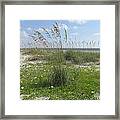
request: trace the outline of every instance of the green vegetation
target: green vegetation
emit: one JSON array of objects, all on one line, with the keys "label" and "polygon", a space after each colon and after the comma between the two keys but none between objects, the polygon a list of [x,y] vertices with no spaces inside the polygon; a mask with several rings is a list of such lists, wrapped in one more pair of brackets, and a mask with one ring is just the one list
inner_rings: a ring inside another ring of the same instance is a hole
[{"label": "green vegetation", "polygon": [[65,53],[65,59],[69,61],[72,61],[72,63],[79,64],[81,64],[91,62],[99,62],[100,56],[98,52],[82,52],[70,50],[66,52]]},{"label": "green vegetation", "polygon": [[[97,67],[95,62],[98,62],[99,58],[99,52],[95,53],[84,52],[84,55],[83,52],[76,51],[68,51],[60,53],[53,51],[46,52],[44,49],[41,53],[39,49],[38,55],[35,56],[39,56],[39,58],[43,55],[43,52],[46,53],[46,63],[33,63],[35,64],[28,63],[21,67],[20,74],[20,90],[21,98],[25,100],[25,99],[29,99],[32,100],[37,99],[62,100],[94,100],[99,99],[100,89],[100,83],[99,78],[100,80],[100,74],[99,67]],[[81,67],[80,65],[84,65],[87,61],[87,60],[80,63],[74,63],[72,57],[72,56],[77,59],[81,59],[80,57],[85,60],[86,57],[89,61],[90,62],[94,62],[94,64],[85,67]],[[57,58],[55,54],[61,54],[61,58],[63,59],[54,59]],[[89,56],[92,58],[92,57],[97,61],[93,61],[91,60],[93,59],[89,59]],[[67,61],[71,61],[71,63],[67,63]],[[31,54],[30,51],[29,49],[29,54]]]}]

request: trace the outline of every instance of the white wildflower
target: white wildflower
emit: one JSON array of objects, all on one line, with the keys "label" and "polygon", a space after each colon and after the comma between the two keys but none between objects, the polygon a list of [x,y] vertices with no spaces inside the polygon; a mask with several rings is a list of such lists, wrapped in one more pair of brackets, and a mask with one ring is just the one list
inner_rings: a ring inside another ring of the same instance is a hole
[{"label": "white wildflower", "polygon": [[91,93],[94,93],[94,91],[91,91]]},{"label": "white wildflower", "polygon": [[21,89],[24,89],[24,87],[21,87]]},{"label": "white wildflower", "polygon": [[51,86],[52,89],[54,86]]}]

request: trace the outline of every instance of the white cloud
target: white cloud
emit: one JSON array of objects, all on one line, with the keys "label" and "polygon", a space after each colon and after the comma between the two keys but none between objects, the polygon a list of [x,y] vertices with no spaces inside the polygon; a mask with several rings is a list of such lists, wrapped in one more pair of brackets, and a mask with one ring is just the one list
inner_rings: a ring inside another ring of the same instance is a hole
[{"label": "white cloud", "polygon": [[[43,28],[38,28],[37,30],[42,33],[44,33],[45,32]],[[51,32],[51,29],[49,28],[45,28],[45,30],[48,30],[46,31]]]},{"label": "white cloud", "polygon": [[75,33],[71,33],[72,36],[77,36],[78,34],[76,31]]},{"label": "white cloud", "polygon": [[22,30],[20,35],[22,39],[23,38],[29,37],[27,32],[23,30]]},{"label": "white cloud", "polygon": [[77,26],[73,26],[73,29],[77,29],[79,27]]},{"label": "white cloud", "polygon": [[101,34],[99,33],[93,33],[93,36],[99,36]]},{"label": "white cloud", "polygon": [[30,39],[29,40],[29,35],[25,30],[21,30],[20,33],[20,46],[23,47],[27,47],[28,43],[28,42]]},{"label": "white cloud", "polygon": [[33,29],[30,27],[28,27],[27,30],[30,31]]},{"label": "white cloud", "polygon": [[98,32],[94,33],[87,37],[88,40],[99,40],[100,38],[100,34],[101,33]]},{"label": "white cloud", "polygon": [[69,22],[74,23],[81,25],[88,23],[87,22],[87,20],[69,20]]}]

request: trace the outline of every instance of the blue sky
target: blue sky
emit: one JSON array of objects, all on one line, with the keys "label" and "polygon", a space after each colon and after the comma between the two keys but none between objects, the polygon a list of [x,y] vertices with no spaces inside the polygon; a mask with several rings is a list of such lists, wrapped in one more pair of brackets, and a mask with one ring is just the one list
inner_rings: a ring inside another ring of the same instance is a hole
[{"label": "blue sky", "polygon": [[[65,43],[63,37],[62,39],[63,47],[66,47],[71,48],[69,47],[77,48],[81,48],[85,47],[88,48],[92,47],[99,48],[100,38],[100,21],[98,20],[21,20],[20,23],[20,35],[21,47],[32,47],[36,46],[38,47],[42,47],[42,45],[37,46],[37,44],[32,45],[30,44],[34,42],[33,41],[31,37],[28,36],[31,35],[32,35],[34,30],[38,30],[44,35],[42,28],[43,27],[49,31],[55,23],[56,21],[60,27],[61,31],[61,35],[64,36],[63,29],[65,28],[67,31],[68,40],[66,41],[69,43]],[[51,40],[46,37],[47,40],[50,41],[52,41]],[[72,42],[72,46],[71,44]]]}]

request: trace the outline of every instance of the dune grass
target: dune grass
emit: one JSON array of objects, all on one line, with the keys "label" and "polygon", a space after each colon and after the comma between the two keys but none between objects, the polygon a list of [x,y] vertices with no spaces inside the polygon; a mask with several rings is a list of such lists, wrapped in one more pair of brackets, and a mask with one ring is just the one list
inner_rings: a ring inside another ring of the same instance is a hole
[{"label": "dune grass", "polygon": [[68,81],[62,86],[57,86],[57,87],[50,84],[52,78],[49,77],[53,71],[52,70],[52,66],[48,64],[39,64],[35,65],[31,64],[29,64],[21,68],[20,75],[21,80],[20,81],[20,94],[23,95],[22,99],[28,99],[32,100],[37,99],[41,97],[48,97],[50,101],[51,100],[91,100],[100,99],[98,98],[100,97],[95,95],[100,93],[100,83],[99,78],[100,80],[99,70],[96,69],[96,67],[82,68],[77,68],[72,65],[63,66],[65,71],[67,72],[67,79]]}]

